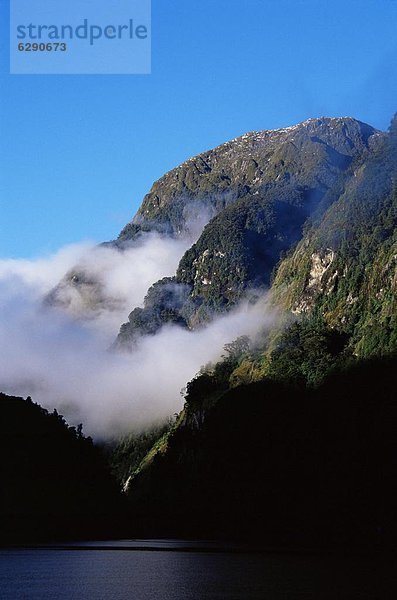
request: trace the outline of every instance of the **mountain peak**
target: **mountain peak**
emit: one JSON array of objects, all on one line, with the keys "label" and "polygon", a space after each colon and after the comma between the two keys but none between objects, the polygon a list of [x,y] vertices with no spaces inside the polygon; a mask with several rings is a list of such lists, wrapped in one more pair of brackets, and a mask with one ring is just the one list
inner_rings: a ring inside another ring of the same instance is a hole
[{"label": "mountain peak", "polygon": [[382,134],[370,126],[350,117],[323,117],[310,119],[298,124],[273,130],[251,131],[189,159],[164,175],[154,183],[133,220],[122,230],[117,243],[129,242],[141,231],[155,230],[177,235],[184,231],[190,216],[189,209],[191,204],[202,204],[212,216],[250,191],[254,192],[275,181],[278,175],[278,167],[288,167],[288,172],[292,177],[307,169],[305,164],[327,154],[331,162],[349,163],[371,146],[371,140]]}]

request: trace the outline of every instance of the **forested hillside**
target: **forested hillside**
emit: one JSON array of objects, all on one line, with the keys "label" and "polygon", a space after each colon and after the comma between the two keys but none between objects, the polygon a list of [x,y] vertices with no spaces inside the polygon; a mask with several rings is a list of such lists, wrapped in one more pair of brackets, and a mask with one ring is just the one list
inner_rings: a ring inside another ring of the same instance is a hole
[{"label": "forested hillside", "polygon": [[206,388],[188,395],[183,418],[168,439],[166,453],[158,452],[152,462],[136,474],[128,489],[132,512],[132,526],[137,535],[220,537],[253,541],[269,546],[294,547],[330,547],[344,545],[359,546],[362,550],[396,543],[397,531],[396,499],[397,495],[397,406],[395,393],[397,382],[397,361],[384,359],[360,364],[331,375],[317,388],[309,388],[297,382],[288,384],[269,380],[238,387],[223,394],[212,407],[204,406],[209,393]]},{"label": "forested hillside", "polygon": [[[389,547],[397,542],[397,476],[396,397],[397,315],[396,293],[397,269],[396,117],[389,131],[333,189],[334,199],[306,221],[301,240],[279,259],[271,278],[271,302],[283,315],[272,328],[253,340],[243,337],[225,347],[225,356],[219,363],[205,366],[187,386],[185,407],[172,431],[159,441],[150,454],[130,476],[127,488],[137,530],[148,528],[154,533],[236,537],[265,540],[268,544],[292,546],[306,545],[329,546],[342,544]],[[211,244],[211,222],[203,234]]]},{"label": "forested hillside", "polygon": [[0,394],[0,460],[1,470],[0,521],[0,543],[13,542],[24,542],[103,537],[119,535],[122,521],[123,504],[116,481],[111,475],[102,453],[89,437],[83,435],[81,427],[76,428],[68,426],[62,416],[55,411],[50,413],[32,401]]}]

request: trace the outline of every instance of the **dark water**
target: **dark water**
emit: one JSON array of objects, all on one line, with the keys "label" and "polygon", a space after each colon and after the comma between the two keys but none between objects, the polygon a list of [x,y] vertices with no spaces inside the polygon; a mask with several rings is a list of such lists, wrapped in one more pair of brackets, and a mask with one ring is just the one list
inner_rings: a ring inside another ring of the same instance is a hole
[{"label": "dark water", "polygon": [[349,557],[248,553],[236,552],[236,548],[222,548],[215,544],[149,540],[132,542],[111,542],[96,544],[82,544],[60,548],[48,547],[0,550],[0,599],[59,600],[112,600],[287,600],[355,599],[384,600],[397,598],[396,573],[394,561],[389,558]]}]

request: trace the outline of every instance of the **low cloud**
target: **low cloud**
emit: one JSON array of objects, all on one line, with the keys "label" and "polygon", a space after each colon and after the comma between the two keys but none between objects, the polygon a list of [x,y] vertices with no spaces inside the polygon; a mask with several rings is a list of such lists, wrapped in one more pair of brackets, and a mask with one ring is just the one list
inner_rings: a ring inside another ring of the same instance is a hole
[{"label": "low cloud", "polygon": [[[143,338],[131,354],[108,352],[109,345],[114,341],[119,327],[131,309],[142,304],[147,288],[159,278],[173,274],[188,242],[149,234],[137,244],[122,253],[110,247],[97,247],[87,244],[66,247],[51,257],[35,260],[0,260],[0,307],[2,314],[0,329],[4,357],[0,364],[0,390],[7,393],[31,397],[50,410],[57,408],[73,425],[83,421],[85,432],[97,436],[106,437],[140,429],[168,417],[181,409],[183,402],[180,391],[205,363],[219,359],[224,345],[242,334],[253,335],[271,319],[264,299],[255,304],[243,303],[234,311],[217,319],[204,329],[192,332],[173,326],[166,326],[155,335]],[[43,303],[43,299],[67,272],[77,264],[82,265],[99,278],[108,298],[114,300],[93,309],[88,319],[74,310],[63,310]]]},{"label": "low cloud", "polygon": [[142,305],[145,294],[151,285],[163,277],[173,275],[183,254],[191,244],[191,237],[176,239],[153,233],[145,233],[129,247],[122,250],[108,245],[91,247],[62,273],[62,277],[67,271],[68,275],[60,281],[60,277],[48,287],[52,304],[64,309],[70,315],[85,321],[86,325],[109,337],[109,344],[117,334],[120,325],[134,307]]}]

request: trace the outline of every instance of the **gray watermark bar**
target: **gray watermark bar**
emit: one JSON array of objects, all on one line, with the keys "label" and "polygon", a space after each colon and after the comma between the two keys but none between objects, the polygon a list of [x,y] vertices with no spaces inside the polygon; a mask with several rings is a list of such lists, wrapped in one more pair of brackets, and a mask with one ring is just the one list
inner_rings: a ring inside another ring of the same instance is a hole
[{"label": "gray watermark bar", "polygon": [[12,0],[10,14],[10,73],[15,74],[149,74],[151,70],[151,0]]}]

